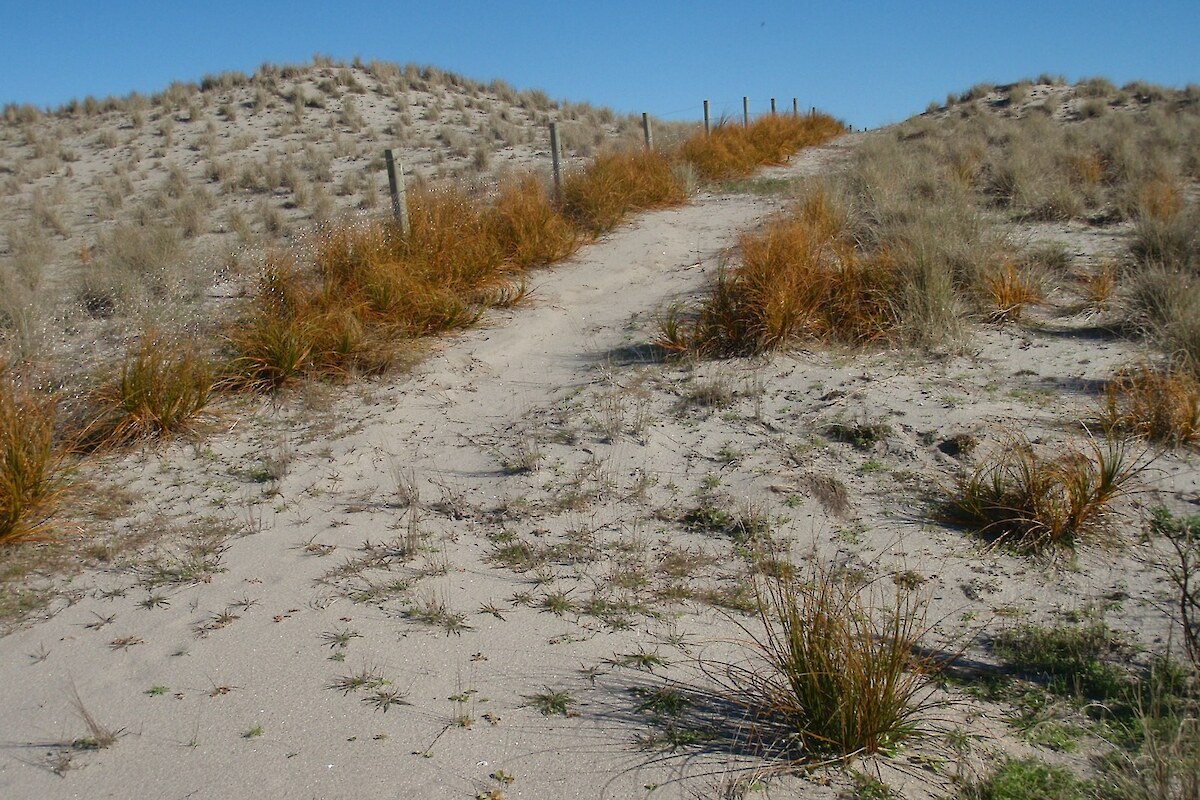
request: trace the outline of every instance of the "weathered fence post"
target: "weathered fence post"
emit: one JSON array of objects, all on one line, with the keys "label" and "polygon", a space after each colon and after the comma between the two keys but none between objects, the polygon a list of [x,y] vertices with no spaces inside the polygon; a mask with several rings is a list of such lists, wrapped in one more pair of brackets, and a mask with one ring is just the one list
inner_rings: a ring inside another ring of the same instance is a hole
[{"label": "weathered fence post", "polygon": [[748,127],[749,123],[749,112],[748,97],[744,96],[743,99],[743,123],[744,127]]},{"label": "weathered fence post", "polygon": [[561,182],[559,140],[557,122],[549,122],[550,140],[550,144],[552,152],[553,177],[554,181],[556,199],[561,201]]},{"label": "weathered fence post", "polygon": [[388,176],[394,218],[399,223],[402,234],[407,236],[410,226],[406,198],[406,190],[402,163],[396,160],[393,149],[385,149],[385,159]]},{"label": "weathered fence post", "polygon": [[797,118],[799,117],[798,110],[798,99],[794,97],[793,100],[793,116]]},{"label": "weathered fence post", "polygon": [[710,135],[710,105],[709,100],[703,100],[704,122],[704,127],[706,136]]},{"label": "weathered fence post", "polygon": [[653,137],[651,120],[647,112],[642,112],[642,119],[644,133],[645,145],[646,150],[653,150]]},{"label": "weathered fence post", "polygon": [[776,99],[771,97],[770,104],[771,114],[774,116],[776,113]]}]

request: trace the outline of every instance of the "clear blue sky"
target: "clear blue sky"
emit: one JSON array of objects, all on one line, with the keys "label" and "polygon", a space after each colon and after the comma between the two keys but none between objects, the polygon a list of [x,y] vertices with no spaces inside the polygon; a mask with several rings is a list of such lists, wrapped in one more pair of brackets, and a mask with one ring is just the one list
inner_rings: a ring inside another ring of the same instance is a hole
[{"label": "clear blue sky", "polygon": [[1200,82],[1200,4],[1195,0],[1125,2],[1060,0],[1053,2],[798,2],[735,0],[680,2],[601,0],[547,2],[439,0],[419,2],[256,2],[149,0],[0,0],[0,101],[55,106],[75,97],[158,91],[173,80],[198,80],[202,75],[232,69],[251,72],[263,62],[299,63],[318,53],[348,61],[355,56],[432,65],[485,81],[501,77],[519,88],[542,88],[553,96],[670,118],[698,117],[702,99],[711,98],[715,111],[738,112],[743,94],[761,112],[773,95],[789,107],[793,96],[862,127],[897,121],[924,109],[928,102],[982,81],[1001,83],[1048,71],[1075,79],[1102,74],[1119,84],[1138,79],[1177,86]]}]

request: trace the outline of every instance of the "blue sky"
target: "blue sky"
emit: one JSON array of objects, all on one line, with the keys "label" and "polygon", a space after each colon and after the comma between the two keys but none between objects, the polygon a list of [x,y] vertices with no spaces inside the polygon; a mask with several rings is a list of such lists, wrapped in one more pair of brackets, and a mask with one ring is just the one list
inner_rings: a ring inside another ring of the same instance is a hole
[{"label": "blue sky", "polygon": [[792,99],[827,110],[856,126],[877,126],[922,111],[929,102],[982,81],[1003,82],[1047,72],[1075,79],[1102,74],[1119,84],[1138,79],[1178,86],[1200,82],[1200,11],[1195,2],[929,2],[669,2],[610,0],[539,2],[428,0],[421,2],[233,2],[0,0],[0,101],[54,106],[76,97],[157,91],[174,79],[188,80],[229,69],[251,72],[263,62],[300,63],[319,53],[348,61],[355,56],[433,65],[485,81],[501,77],[519,88],[542,88],[553,96],[678,119],[700,116],[701,100],[710,98],[715,112],[740,113],[741,97],[748,94],[754,111],[765,110],[772,95],[789,108]]}]

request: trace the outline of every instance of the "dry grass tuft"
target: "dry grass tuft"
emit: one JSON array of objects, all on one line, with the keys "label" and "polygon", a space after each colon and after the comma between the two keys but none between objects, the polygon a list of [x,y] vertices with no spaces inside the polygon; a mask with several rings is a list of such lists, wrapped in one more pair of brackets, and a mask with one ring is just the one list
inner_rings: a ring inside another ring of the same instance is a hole
[{"label": "dry grass tuft", "polygon": [[926,604],[898,587],[891,596],[881,597],[879,587],[852,580],[829,567],[815,566],[800,580],[770,580],[757,590],[757,608],[764,632],[759,636],[752,633],[753,647],[767,668],[731,668],[733,700],[746,706],[764,723],[781,725],[800,747],[801,760],[841,760],[893,751],[906,739],[922,733],[922,724],[935,704],[932,698],[936,662],[916,655],[915,650],[926,630]]},{"label": "dry grass tuft", "polygon": [[87,729],[87,735],[76,739],[72,743],[72,747],[79,750],[87,750],[106,749],[114,745],[125,732],[124,728],[114,729],[102,723],[88,708],[81,699],[77,688],[72,682],[71,691],[71,706],[84,724]]},{"label": "dry grass tuft", "polygon": [[793,213],[776,219],[762,231],[744,234],[740,241],[742,264],[720,270],[707,298],[691,318],[678,308],[661,322],[659,344],[668,350],[692,350],[704,355],[730,356],[747,355],[782,348],[802,340],[839,341],[862,346],[888,334],[898,324],[892,299],[898,280],[895,264],[886,252],[869,258],[858,254],[843,210],[823,192],[817,190]]},{"label": "dry grass tuft", "polygon": [[544,185],[535,176],[529,175],[509,182],[501,186],[498,197],[489,212],[489,222],[511,264],[521,269],[546,265],[561,261],[574,253],[581,243],[580,234],[570,222],[556,210]]},{"label": "dry grass tuft", "polygon": [[417,189],[409,197],[410,230],[405,236],[391,219],[340,223],[330,227],[316,240],[311,264],[302,268],[291,255],[275,254],[266,262],[251,314],[228,336],[235,350],[234,369],[240,383],[256,390],[275,390],[303,376],[328,377],[383,373],[402,361],[414,338],[472,326],[488,307],[513,305],[529,295],[525,271],[569,257],[581,243],[580,232],[554,207],[542,182],[528,175],[501,186],[495,201],[487,205],[459,189]]},{"label": "dry grass tuft", "polygon": [[1110,441],[1104,446],[1089,440],[1089,452],[1065,448],[1049,456],[1040,456],[1027,439],[1015,434],[993,459],[984,462],[970,474],[962,478],[938,514],[941,521],[967,528],[1001,545],[1032,552],[1056,546],[1071,547],[1080,537],[1100,531],[1112,512],[1112,504],[1129,492],[1130,484],[1142,469],[1123,443]]},{"label": "dry grass tuft", "polygon": [[1200,380],[1200,275],[1159,266],[1148,266],[1131,274],[1126,281],[1123,301],[1129,323],[1144,330],[1166,356],[1180,369]]},{"label": "dry grass tuft", "polygon": [[1005,262],[985,276],[984,283],[989,298],[994,309],[989,316],[993,322],[1012,322],[1020,319],[1025,306],[1042,302],[1044,298],[1039,277],[1032,269],[1019,267],[1011,262]]},{"label": "dry grass tuft", "polygon": [[686,199],[686,193],[668,158],[659,152],[639,151],[602,154],[583,170],[567,176],[562,185],[562,206],[564,214],[583,230],[594,236],[613,229],[633,212],[682,204]]},{"label": "dry grass tuft", "polygon": [[797,117],[786,115],[763,116],[747,127],[730,124],[720,124],[708,135],[700,133],[687,140],[680,148],[680,157],[693,165],[703,178],[710,180],[724,180],[747,176],[763,165],[784,163],[790,155],[804,147],[822,144],[845,132],[845,126],[825,114]]},{"label": "dry grass tuft", "polygon": [[1187,373],[1158,370],[1146,364],[1117,373],[1107,385],[1100,417],[1102,424],[1109,435],[1129,435],[1144,438],[1176,447],[1200,441],[1200,381]]},{"label": "dry grass tuft", "polygon": [[1098,313],[1108,309],[1113,300],[1118,288],[1118,265],[1114,262],[1109,262],[1092,272],[1080,272],[1076,274],[1079,290],[1083,298],[1084,309],[1090,313]]},{"label": "dry grass tuft", "polygon": [[6,383],[0,384],[0,545],[42,537],[68,485],[67,469],[61,453],[55,446],[56,405],[53,398],[40,397]]},{"label": "dry grass tuft", "polygon": [[215,388],[215,371],[213,365],[190,346],[167,340],[152,331],[144,334],[125,359],[118,379],[96,391],[94,397],[98,410],[78,436],[75,447],[85,451],[127,446],[140,442],[172,436],[189,430],[212,399]]}]

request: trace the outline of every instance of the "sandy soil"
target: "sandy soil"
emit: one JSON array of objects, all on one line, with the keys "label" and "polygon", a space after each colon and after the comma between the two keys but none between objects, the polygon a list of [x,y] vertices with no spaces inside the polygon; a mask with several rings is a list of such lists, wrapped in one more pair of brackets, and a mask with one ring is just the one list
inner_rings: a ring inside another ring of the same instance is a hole
[{"label": "sandy soil", "polygon": [[[686,524],[688,512],[706,504],[759,521],[782,561],[806,556],[918,585],[930,599],[931,642],[969,644],[973,635],[1016,618],[1038,620],[1100,604],[1113,625],[1148,647],[1168,636],[1159,580],[1137,535],[1139,507],[1162,501],[1182,511],[1200,491],[1195,455],[1161,455],[1112,544],[1084,546],[1074,560],[1042,563],[986,549],[974,538],[928,522],[923,507],[973,459],[945,444],[968,433],[985,455],[1015,429],[1044,441],[1077,440],[1095,408],[1094,385],[1137,354],[1134,344],[1096,334],[1086,319],[1044,317],[1022,327],[980,327],[966,354],[798,352],[760,360],[695,364],[656,361],[650,348],[655,310],[700,290],[737,236],[782,207],[778,196],[704,194],[684,208],[645,215],[537,278],[532,304],[445,342],[409,376],[339,391],[312,389],[281,401],[227,410],[206,438],[98,465],[97,486],[114,483],[137,498],[115,527],[144,546],[74,580],[51,616],[8,635],[0,647],[0,707],[5,709],[0,796],[16,798],[122,797],[525,798],[727,797],[781,765],[748,724],[712,698],[725,664],[746,662],[753,571],[734,535]],[[980,738],[966,757],[917,746],[882,767],[890,783],[911,798],[949,793],[949,777],[992,751],[1030,752],[1003,723],[1004,708],[953,694],[939,724],[964,726]],[[759,797],[833,797],[848,784],[843,773],[769,779]],[[859,135],[802,154],[767,175],[792,179],[831,168],[855,145]],[[672,723],[647,711],[646,690],[686,686],[709,698]],[[879,423],[881,440],[862,450],[827,436],[838,420]],[[119,736],[105,749],[87,749],[90,731],[81,708]],[[845,509],[819,488],[831,476],[848,489]],[[968,657],[987,660],[986,647],[969,645]]]}]

